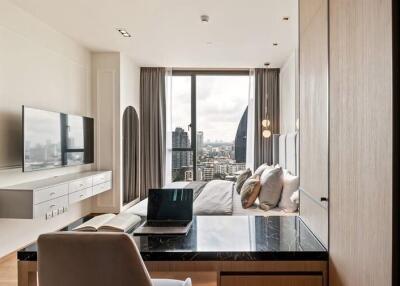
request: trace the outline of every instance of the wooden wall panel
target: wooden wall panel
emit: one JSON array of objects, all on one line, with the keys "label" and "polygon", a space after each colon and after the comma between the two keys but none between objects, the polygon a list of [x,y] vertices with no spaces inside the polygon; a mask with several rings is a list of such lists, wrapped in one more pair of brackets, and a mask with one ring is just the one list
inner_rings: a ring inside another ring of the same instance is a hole
[{"label": "wooden wall panel", "polygon": [[[314,233],[320,238],[323,244],[327,246],[327,235],[328,214],[325,206],[320,203],[321,197],[328,197],[328,4],[327,0],[300,0],[299,4],[300,14],[300,46],[299,50],[300,68],[300,187],[313,199],[306,202],[300,199],[300,214]],[[310,204],[315,204],[312,209],[321,208],[317,212],[324,216],[318,218],[305,208],[310,208]]]},{"label": "wooden wall panel", "polygon": [[392,61],[391,0],[330,0],[330,257],[330,286],[358,285],[369,286],[375,285],[391,286],[392,222]]},{"label": "wooden wall panel", "polygon": [[231,275],[229,276],[221,276],[221,286],[278,286],[323,286],[323,277],[316,275]]}]

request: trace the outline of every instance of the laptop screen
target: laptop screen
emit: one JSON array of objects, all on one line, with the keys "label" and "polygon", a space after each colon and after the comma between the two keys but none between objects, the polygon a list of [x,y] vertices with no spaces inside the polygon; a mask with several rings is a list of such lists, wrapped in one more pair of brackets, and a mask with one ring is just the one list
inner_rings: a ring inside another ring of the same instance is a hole
[{"label": "laptop screen", "polygon": [[147,220],[152,221],[168,220],[191,221],[193,214],[193,189],[149,189],[148,204]]}]

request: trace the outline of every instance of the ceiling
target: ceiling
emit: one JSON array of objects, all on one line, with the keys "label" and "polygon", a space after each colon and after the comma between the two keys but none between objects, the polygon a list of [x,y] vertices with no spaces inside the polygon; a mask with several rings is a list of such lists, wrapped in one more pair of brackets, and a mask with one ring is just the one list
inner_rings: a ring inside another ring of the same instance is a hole
[{"label": "ceiling", "polygon": [[[297,46],[297,0],[39,0],[12,0],[15,4],[54,28],[94,51],[118,51],[128,54],[141,66],[161,66],[190,68],[239,68],[262,67],[264,62],[271,62],[272,67],[280,67],[284,61]],[[124,28],[131,34],[132,38],[124,38],[115,28]],[[201,23],[200,16],[204,14],[209,15],[209,23]],[[282,17],[289,17],[289,21],[284,21]],[[279,46],[272,46],[276,42]]]}]

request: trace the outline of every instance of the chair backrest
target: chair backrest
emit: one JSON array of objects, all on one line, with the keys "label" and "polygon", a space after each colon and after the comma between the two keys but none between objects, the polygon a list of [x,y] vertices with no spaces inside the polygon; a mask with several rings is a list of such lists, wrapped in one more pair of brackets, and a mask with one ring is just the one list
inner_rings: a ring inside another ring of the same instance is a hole
[{"label": "chair backrest", "polygon": [[42,235],[38,238],[38,259],[39,285],[42,286],[110,286],[151,286],[151,280],[140,254],[131,236],[120,233],[94,233],[72,232],[56,232]]}]

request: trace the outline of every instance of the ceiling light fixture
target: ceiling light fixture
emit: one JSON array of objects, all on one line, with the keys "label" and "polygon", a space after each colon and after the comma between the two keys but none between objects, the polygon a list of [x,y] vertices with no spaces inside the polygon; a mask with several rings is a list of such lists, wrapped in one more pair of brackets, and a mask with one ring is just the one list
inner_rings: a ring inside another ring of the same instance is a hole
[{"label": "ceiling light fixture", "polygon": [[121,28],[117,28],[117,31],[124,37],[131,37],[130,33],[126,31],[127,30]]},{"label": "ceiling light fixture", "polygon": [[208,23],[209,21],[209,16],[207,15],[201,15],[200,18],[202,23]]}]

